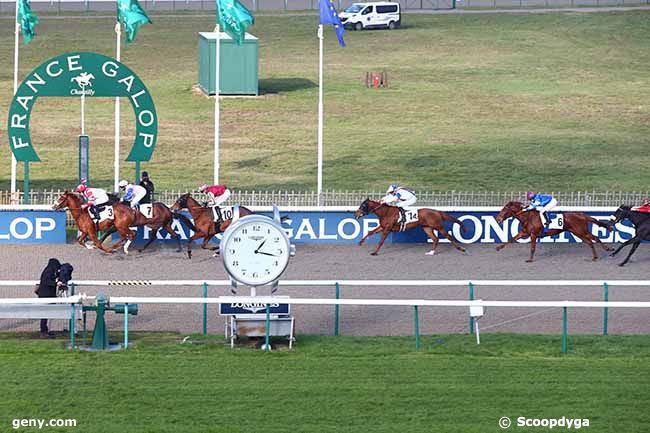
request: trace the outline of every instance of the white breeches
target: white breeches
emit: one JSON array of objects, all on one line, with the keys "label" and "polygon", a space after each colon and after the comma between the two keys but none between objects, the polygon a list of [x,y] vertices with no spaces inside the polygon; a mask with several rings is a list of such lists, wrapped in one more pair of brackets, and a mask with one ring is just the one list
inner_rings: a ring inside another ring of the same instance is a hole
[{"label": "white breeches", "polygon": [[406,208],[415,204],[417,200],[416,196],[412,196],[412,197],[408,199],[403,201],[399,201],[395,202],[395,206],[402,208]]},{"label": "white breeches", "polygon": [[231,191],[227,188],[222,195],[215,197],[211,194],[209,194],[210,199],[209,200],[208,204],[212,206],[218,206],[225,202],[226,201],[231,197]]},{"label": "white breeches", "polygon": [[135,193],[133,197],[130,202],[131,204],[131,208],[136,208],[140,201],[141,200],[146,196],[146,190],[143,192]]}]

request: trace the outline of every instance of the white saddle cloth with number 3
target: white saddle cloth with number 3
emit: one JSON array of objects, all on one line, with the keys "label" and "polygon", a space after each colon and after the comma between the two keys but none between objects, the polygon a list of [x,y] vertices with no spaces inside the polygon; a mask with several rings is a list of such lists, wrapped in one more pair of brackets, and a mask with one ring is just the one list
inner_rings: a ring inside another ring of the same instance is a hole
[{"label": "white saddle cloth with number 3", "polygon": [[[104,210],[99,213],[100,217],[99,222],[101,222],[105,220],[114,220],[114,213],[112,205],[108,205],[104,207]],[[95,220],[95,217],[91,210],[90,206],[88,209],[88,213],[92,220]]]}]

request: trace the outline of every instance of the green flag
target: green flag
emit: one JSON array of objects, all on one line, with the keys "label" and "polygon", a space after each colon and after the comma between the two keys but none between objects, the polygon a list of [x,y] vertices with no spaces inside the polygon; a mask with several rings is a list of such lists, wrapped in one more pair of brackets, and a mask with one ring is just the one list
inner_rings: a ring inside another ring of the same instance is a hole
[{"label": "green flag", "polygon": [[18,0],[18,13],[17,22],[20,24],[23,37],[24,44],[28,44],[32,40],[35,35],[35,27],[39,21],[37,16],[32,12],[30,7],[29,0]]},{"label": "green flag", "polygon": [[217,16],[217,22],[227,34],[231,36],[235,42],[239,45],[243,43],[245,36],[246,30],[249,26],[254,24],[254,18],[249,10],[237,0],[216,0]]},{"label": "green flag", "polygon": [[121,23],[125,30],[127,35],[127,43],[132,42],[135,38],[138,31],[141,25],[152,22],[136,0],[117,0],[117,20]]}]

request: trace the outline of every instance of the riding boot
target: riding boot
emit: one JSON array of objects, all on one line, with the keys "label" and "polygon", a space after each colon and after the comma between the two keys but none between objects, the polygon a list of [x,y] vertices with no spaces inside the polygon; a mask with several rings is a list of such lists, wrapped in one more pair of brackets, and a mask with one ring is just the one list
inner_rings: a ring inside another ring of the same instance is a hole
[{"label": "riding boot", "polygon": [[215,233],[217,234],[221,233],[221,229],[220,227],[223,222],[223,219],[221,211],[219,207],[215,205],[216,216],[217,214],[217,220],[214,224],[215,228]]},{"label": "riding boot", "polygon": [[400,231],[404,231],[406,226],[406,220],[405,211],[403,208],[399,207],[398,208],[400,212]]}]

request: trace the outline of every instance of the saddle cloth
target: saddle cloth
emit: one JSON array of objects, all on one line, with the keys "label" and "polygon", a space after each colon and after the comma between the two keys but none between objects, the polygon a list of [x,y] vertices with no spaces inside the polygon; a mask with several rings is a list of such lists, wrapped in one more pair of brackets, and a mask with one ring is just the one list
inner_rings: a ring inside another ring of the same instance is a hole
[{"label": "saddle cloth", "polygon": [[564,219],[563,214],[559,213],[553,213],[547,215],[550,220],[548,227],[549,230],[556,229],[564,229]]},{"label": "saddle cloth", "polygon": [[[114,220],[114,213],[112,205],[105,205],[103,210],[99,213],[100,217],[99,221],[97,222],[101,222],[105,220]],[[88,213],[92,220],[95,221],[95,218],[89,206],[88,211]]]},{"label": "saddle cloth", "polygon": [[139,204],[138,206],[140,213],[142,213],[145,217],[145,218],[149,219],[153,217],[153,205],[151,204]]},{"label": "saddle cloth", "polygon": [[402,221],[400,216],[400,221],[398,221],[401,225],[401,230],[405,230],[406,225],[410,223],[417,222],[418,220],[418,210],[416,209],[410,209],[406,208],[408,209],[404,209],[404,216],[405,220],[403,221]]},{"label": "saddle cloth", "polygon": [[219,219],[219,210],[220,210],[222,217],[222,221],[225,221],[233,218],[234,210],[232,206],[224,206],[222,207],[214,206],[212,207],[211,207],[213,214],[213,221],[218,223]]}]

